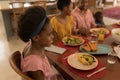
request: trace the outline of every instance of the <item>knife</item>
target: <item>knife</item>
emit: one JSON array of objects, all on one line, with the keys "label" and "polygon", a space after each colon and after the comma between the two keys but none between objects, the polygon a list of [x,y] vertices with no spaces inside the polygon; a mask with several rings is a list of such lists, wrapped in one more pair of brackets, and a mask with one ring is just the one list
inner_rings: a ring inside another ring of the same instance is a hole
[{"label": "knife", "polygon": [[98,70],[93,72],[93,73],[88,74],[87,77],[89,77],[99,72],[104,70],[105,69],[107,68],[105,67],[103,67],[99,69]]}]

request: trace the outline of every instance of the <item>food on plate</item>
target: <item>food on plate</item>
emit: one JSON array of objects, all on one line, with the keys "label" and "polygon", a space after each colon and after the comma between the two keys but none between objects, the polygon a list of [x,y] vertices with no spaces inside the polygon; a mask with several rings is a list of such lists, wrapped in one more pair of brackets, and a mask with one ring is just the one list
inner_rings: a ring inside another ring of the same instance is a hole
[{"label": "food on plate", "polygon": [[93,41],[94,42],[89,42],[82,46],[80,47],[83,49],[88,52],[93,51],[97,51],[98,49],[97,42]]},{"label": "food on plate", "polygon": [[65,43],[70,44],[80,44],[81,42],[82,41],[77,38],[66,37],[68,38],[66,40],[65,38]]},{"label": "food on plate", "polygon": [[82,64],[87,65],[92,65],[95,61],[94,57],[93,56],[88,54],[83,54],[85,55],[78,55],[78,59]]},{"label": "food on plate", "polygon": [[93,41],[95,42],[88,42],[89,47],[90,45],[91,51],[97,51],[98,48],[97,43],[98,42]]},{"label": "food on plate", "polygon": [[120,33],[116,32],[116,35],[120,36]]},{"label": "food on plate", "polygon": [[72,36],[68,36],[63,38],[63,43],[65,43],[67,45],[79,45],[83,43],[85,41],[80,37]]},{"label": "food on plate", "polygon": [[86,44],[82,47],[85,51],[90,52],[91,50],[91,49],[89,45],[87,44]]},{"label": "food on plate", "polygon": [[107,31],[106,30],[108,29],[104,28],[100,28],[98,34],[106,34]]},{"label": "food on plate", "polygon": [[94,28],[89,31],[95,34],[108,34],[109,32],[109,30],[105,28]]}]

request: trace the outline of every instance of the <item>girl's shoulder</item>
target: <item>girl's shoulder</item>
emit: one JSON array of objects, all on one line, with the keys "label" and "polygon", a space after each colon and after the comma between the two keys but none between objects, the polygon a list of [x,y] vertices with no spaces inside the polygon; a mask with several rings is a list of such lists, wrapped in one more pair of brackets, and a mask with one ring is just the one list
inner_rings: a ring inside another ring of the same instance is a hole
[{"label": "girl's shoulder", "polygon": [[32,63],[30,62],[34,63],[38,62],[42,62],[42,58],[40,56],[36,55],[29,55],[27,56],[23,58],[22,57],[22,61],[24,61],[24,63]]},{"label": "girl's shoulder", "polygon": [[71,14],[70,16],[68,16],[70,22],[74,22],[74,18]]},{"label": "girl's shoulder", "polygon": [[43,71],[44,67],[43,69],[43,65],[48,65],[43,63],[47,61],[46,57],[44,58],[39,57],[41,56],[35,55],[28,55],[30,56],[26,56],[26,57],[22,59],[21,64],[22,71],[25,72],[31,71],[42,70]]},{"label": "girl's shoulder", "polygon": [[73,16],[71,15],[68,17],[72,20],[73,20]]},{"label": "girl's shoulder", "polygon": [[57,20],[57,16],[55,16],[51,18],[51,21],[56,21]]},{"label": "girl's shoulder", "polygon": [[50,24],[55,24],[57,21],[57,17],[55,16],[53,17],[52,17],[50,21],[52,23]]}]

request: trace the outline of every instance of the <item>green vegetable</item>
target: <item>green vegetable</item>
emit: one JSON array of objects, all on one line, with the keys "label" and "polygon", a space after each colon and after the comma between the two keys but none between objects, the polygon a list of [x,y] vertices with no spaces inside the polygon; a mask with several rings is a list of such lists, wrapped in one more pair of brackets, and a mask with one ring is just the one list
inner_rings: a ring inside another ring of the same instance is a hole
[{"label": "green vegetable", "polygon": [[120,33],[116,33],[116,35],[120,36]]},{"label": "green vegetable", "polygon": [[90,65],[95,62],[94,57],[93,57],[90,55],[83,55],[82,57],[86,59],[86,62],[87,60]]},{"label": "green vegetable", "polygon": [[105,30],[100,30],[99,33],[101,34],[105,34],[106,33]]},{"label": "green vegetable", "polygon": [[75,44],[80,44],[82,41],[78,38],[72,38],[68,37],[65,41],[66,44],[74,45]]}]

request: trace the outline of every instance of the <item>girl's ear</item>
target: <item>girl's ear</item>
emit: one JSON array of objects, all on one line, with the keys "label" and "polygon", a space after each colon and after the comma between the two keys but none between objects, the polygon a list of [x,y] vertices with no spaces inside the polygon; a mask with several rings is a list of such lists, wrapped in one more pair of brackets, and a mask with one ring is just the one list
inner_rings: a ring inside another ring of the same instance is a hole
[{"label": "girl's ear", "polygon": [[37,41],[40,39],[39,35],[34,35],[36,36],[32,37],[32,40],[36,42]]}]

